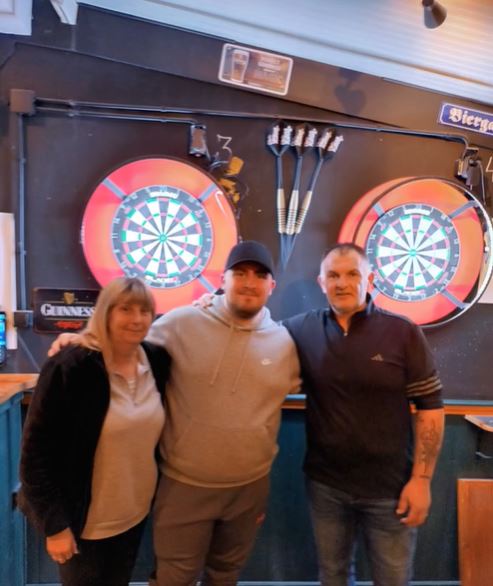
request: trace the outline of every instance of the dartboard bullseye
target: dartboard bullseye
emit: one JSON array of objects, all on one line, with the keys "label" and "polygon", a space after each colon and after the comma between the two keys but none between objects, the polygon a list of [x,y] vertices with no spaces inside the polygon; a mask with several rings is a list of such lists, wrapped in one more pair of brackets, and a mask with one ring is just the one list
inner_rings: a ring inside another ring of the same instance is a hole
[{"label": "dartboard bullseye", "polygon": [[371,230],[366,245],[366,251],[371,264],[375,270],[374,286],[383,294],[398,300],[411,302],[430,298],[445,289],[455,274],[460,258],[460,246],[457,232],[448,216],[436,208],[422,204],[410,204],[393,208],[379,218]]},{"label": "dartboard bullseye", "polygon": [[450,321],[471,307],[483,292],[491,276],[493,261],[491,254],[492,228],[489,216],[475,196],[454,182],[433,178],[405,178],[391,181],[374,188],[357,201],[345,219],[338,238],[339,242],[355,242],[367,252],[375,277],[371,294],[377,306],[404,315],[421,325],[437,325]]},{"label": "dartboard bullseye", "polygon": [[153,290],[158,312],[163,312],[179,305],[187,304],[204,292],[215,290],[220,284],[222,270],[229,251],[238,239],[236,223],[233,212],[223,191],[207,173],[188,163],[168,158],[136,160],[116,169],[99,184],[90,199],[85,211],[82,228],[82,243],[87,262],[97,281],[103,285],[120,275],[135,276],[144,279]]}]

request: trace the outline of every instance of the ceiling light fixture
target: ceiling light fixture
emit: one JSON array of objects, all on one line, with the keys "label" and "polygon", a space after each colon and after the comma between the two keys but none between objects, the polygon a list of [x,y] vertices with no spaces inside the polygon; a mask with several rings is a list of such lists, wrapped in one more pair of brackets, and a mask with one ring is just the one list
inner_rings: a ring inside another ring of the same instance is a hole
[{"label": "ceiling light fixture", "polygon": [[424,23],[427,28],[436,28],[440,26],[445,20],[447,15],[447,11],[440,3],[435,0],[422,0],[422,4],[424,8]]}]

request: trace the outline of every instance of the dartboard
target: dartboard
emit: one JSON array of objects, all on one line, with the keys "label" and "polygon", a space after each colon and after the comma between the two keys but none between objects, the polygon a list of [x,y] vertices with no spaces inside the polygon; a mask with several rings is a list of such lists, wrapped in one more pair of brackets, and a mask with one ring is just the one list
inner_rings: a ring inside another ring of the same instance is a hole
[{"label": "dartboard", "polygon": [[391,181],[378,186],[358,200],[345,219],[338,238],[339,242],[354,242],[366,250],[375,277],[371,294],[376,304],[384,309],[407,316],[417,323],[424,325],[437,325],[449,321],[467,310],[479,297],[484,290],[491,276],[493,260],[490,253],[492,234],[491,219],[477,199],[461,186],[448,180],[432,178],[404,178]]},{"label": "dartboard", "polygon": [[211,254],[213,241],[212,226],[205,209],[199,201],[181,189],[158,185],[141,189],[126,197],[117,210],[113,219],[112,232],[113,249],[117,260],[126,274],[143,278],[153,287],[174,287],[188,283],[201,275]]},{"label": "dartboard", "polygon": [[460,248],[458,235],[450,218],[438,209],[424,204],[408,204],[393,208],[381,215],[369,233],[366,248],[366,252],[375,271],[374,286],[381,292],[389,297],[404,301],[412,301],[429,298],[444,290],[456,272],[460,259]]},{"label": "dartboard", "polygon": [[89,199],[82,224],[82,241],[84,253],[90,269],[99,283],[104,285],[114,278],[123,275],[141,277],[152,288],[159,313],[176,306],[186,304],[206,291],[214,291],[220,284],[223,266],[230,248],[237,242],[237,227],[233,212],[222,189],[208,174],[193,165],[171,158],[152,158],[130,162],[116,169],[101,181]]}]

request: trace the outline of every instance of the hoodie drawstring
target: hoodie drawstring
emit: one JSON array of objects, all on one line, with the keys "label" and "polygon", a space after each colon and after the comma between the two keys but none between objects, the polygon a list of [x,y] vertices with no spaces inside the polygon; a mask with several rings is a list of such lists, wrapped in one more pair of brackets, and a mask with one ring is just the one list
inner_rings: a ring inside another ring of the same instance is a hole
[{"label": "hoodie drawstring", "polygon": [[248,333],[248,337],[245,344],[245,347],[242,353],[241,360],[240,364],[239,364],[236,376],[234,380],[231,392],[232,394],[236,392],[238,382],[242,373],[245,361],[245,358],[247,354],[247,347],[249,346],[252,334],[252,333],[251,329]]},{"label": "hoodie drawstring", "polygon": [[228,337],[218,361],[212,377],[208,385],[211,386],[216,382],[223,360],[228,349],[234,332],[234,325],[230,323]]}]

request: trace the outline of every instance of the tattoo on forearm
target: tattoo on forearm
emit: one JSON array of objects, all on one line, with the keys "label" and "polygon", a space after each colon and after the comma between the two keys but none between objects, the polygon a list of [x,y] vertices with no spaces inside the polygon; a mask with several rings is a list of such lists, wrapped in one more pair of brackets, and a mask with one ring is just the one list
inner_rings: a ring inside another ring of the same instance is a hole
[{"label": "tattoo on forearm", "polygon": [[[424,426],[418,430],[418,454],[417,452],[418,461],[425,467],[419,477],[427,478],[431,478],[432,472],[440,450],[441,440],[441,435],[437,428],[436,422],[432,421],[428,425]],[[422,425],[425,423],[421,420]]]}]

